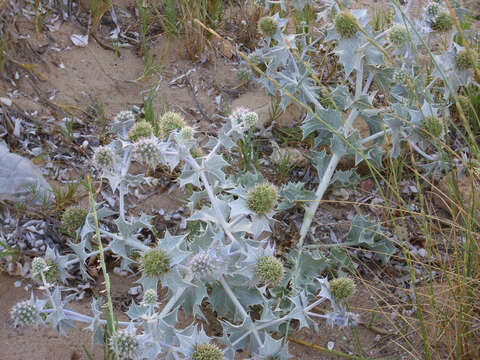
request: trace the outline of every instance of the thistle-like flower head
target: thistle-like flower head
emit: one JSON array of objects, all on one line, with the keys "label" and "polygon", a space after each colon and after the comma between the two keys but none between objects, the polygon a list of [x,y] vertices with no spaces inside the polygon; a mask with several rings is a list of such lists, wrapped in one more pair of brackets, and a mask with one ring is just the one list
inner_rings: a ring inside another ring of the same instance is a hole
[{"label": "thistle-like flower head", "polygon": [[39,311],[35,305],[31,300],[26,300],[20,302],[13,306],[10,313],[15,327],[19,326],[22,327],[29,325],[36,325],[40,320],[40,315]]},{"label": "thistle-like flower head", "polygon": [[232,123],[232,126],[242,127],[244,124],[246,115],[251,112],[248,108],[241,106],[236,108],[235,109],[232,113],[229,118]]},{"label": "thistle-like flower head", "polygon": [[329,282],[330,288],[331,293],[336,301],[341,302],[345,301],[345,300],[356,292],[356,286],[353,280],[345,277],[343,277],[334,279]]},{"label": "thistle-like flower head", "polygon": [[189,126],[186,126],[181,129],[180,134],[181,138],[186,141],[190,141],[194,139],[194,132],[193,128]]},{"label": "thistle-like flower head", "polygon": [[32,266],[32,274],[36,275],[41,273],[47,270],[48,266],[46,260],[42,257],[35,257],[32,261],[31,268]]},{"label": "thistle-like flower head", "polygon": [[128,135],[129,139],[134,142],[138,141],[140,139],[145,138],[149,138],[151,137],[153,133],[153,129],[151,125],[151,124],[144,120],[141,121],[136,123],[135,123],[133,127],[129,130]]},{"label": "thistle-like flower head", "polygon": [[453,21],[449,13],[445,12],[442,12],[438,14],[438,15],[430,24],[431,29],[435,31],[443,32],[447,32],[451,30],[453,26]]},{"label": "thistle-like flower head", "polygon": [[434,138],[438,138],[442,135],[444,127],[441,119],[435,116],[428,116],[426,117],[425,117],[422,123],[423,129],[428,135]]},{"label": "thistle-like flower head", "polygon": [[409,35],[406,27],[402,25],[396,25],[391,28],[391,29],[389,33],[389,39],[391,43],[397,46],[401,46],[405,44],[408,40],[409,39]]},{"label": "thistle-like flower head", "polygon": [[253,211],[259,215],[264,215],[271,212],[274,208],[277,202],[278,195],[276,187],[272,184],[267,183],[263,183],[256,186],[249,191],[247,197],[247,204],[249,209]]},{"label": "thistle-like flower head", "polygon": [[462,50],[457,53],[455,58],[456,64],[459,70],[466,70],[472,68],[474,65],[474,61],[473,54],[466,50]]},{"label": "thistle-like flower head", "polygon": [[247,112],[249,113],[245,114],[244,123],[247,128],[253,128],[257,125],[258,121],[258,114],[255,112]]},{"label": "thistle-like flower head", "polygon": [[214,344],[210,343],[205,343],[203,344],[199,344],[194,346],[194,350],[191,359],[194,360],[222,360],[225,358],[224,357],[223,353],[219,347]]},{"label": "thistle-like flower head", "polygon": [[131,122],[135,121],[135,115],[132,111],[126,110],[128,111],[122,111],[117,114],[114,119],[115,122],[125,123],[126,122]]},{"label": "thistle-like flower head", "polygon": [[84,225],[88,212],[87,210],[81,207],[71,206],[66,209],[62,217],[63,224],[66,229],[72,232],[74,232],[78,229]]},{"label": "thistle-like flower head", "polygon": [[153,165],[151,166],[158,164],[158,159],[161,154],[161,150],[158,144],[156,139],[152,138],[143,138],[135,143],[135,152],[142,162],[146,164]]},{"label": "thistle-like flower head", "polygon": [[142,300],[143,305],[148,306],[153,306],[157,305],[157,294],[155,290],[153,289],[147,289],[144,294],[143,297],[143,302]]},{"label": "thistle-like flower head", "polygon": [[336,15],[335,20],[335,28],[339,35],[343,38],[352,38],[358,31],[357,23],[355,17],[350,13],[344,11]]},{"label": "thistle-like flower head", "polygon": [[265,16],[260,19],[258,23],[258,28],[260,33],[265,37],[272,37],[277,33],[279,25],[275,18],[270,16]]},{"label": "thistle-like flower head", "polygon": [[403,84],[405,83],[408,76],[408,74],[403,70],[395,70],[392,77],[395,83],[399,84]]},{"label": "thistle-like flower head", "polygon": [[178,113],[169,111],[162,115],[159,122],[159,127],[160,133],[163,138],[168,138],[168,137],[172,131],[179,131],[185,126],[185,122],[182,116]]},{"label": "thistle-like flower head", "polygon": [[159,278],[170,270],[170,258],[165,250],[157,248],[151,248],[143,253],[140,262],[140,268],[144,275],[144,276],[152,278]]},{"label": "thistle-like flower head", "polygon": [[425,9],[425,13],[427,17],[434,18],[440,13],[441,7],[438,3],[434,2],[427,4],[426,8]]},{"label": "thistle-like flower head", "polygon": [[189,263],[190,265],[190,269],[195,279],[204,279],[212,276],[216,269],[216,262],[208,252],[204,252],[202,251],[193,256]]},{"label": "thistle-like flower head", "polygon": [[109,344],[111,349],[116,352],[121,360],[130,360],[137,359],[139,354],[140,346],[139,342],[135,334],[126,329],[117,331],[111,338]]},{"label": "thistle-like flower head", "polygon": [[108,170],[112,168],[114,163],[114,155],[113,150],[106,146],[100,146],[98,147],[97,147],[94,153],[93,159],[93,163],[96,168]]},{"label": "thistle-like flower head", "polygon": [[280,260],[273,256],[262,256],[257,259],[256,268],[256,276],[261,283],[270,286],[275,286],[280,282],[283,277],[284,273],[284,269],[283,264]]},{"label": "thistle-like flower head", "polygon": [[58,271],[57,264],[53,260],[49,258],[45,259],[41,257],[35,257],[32,262],[32,277],[38,282],[43,282],[42,273],[44,278],[47,283],[50,283],[57,279],[58,275]]}]

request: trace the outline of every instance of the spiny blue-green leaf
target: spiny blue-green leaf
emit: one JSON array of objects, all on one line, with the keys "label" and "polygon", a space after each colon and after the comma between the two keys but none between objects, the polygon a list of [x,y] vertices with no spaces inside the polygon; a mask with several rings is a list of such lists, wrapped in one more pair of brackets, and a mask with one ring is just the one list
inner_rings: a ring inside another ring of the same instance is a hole
[{"label": "spiny blue-green leaf", "polygon": [[318,135],[315,141],[316,145],[323,144],[328,144],[329,140],[332,136],[332,132],[329,128],[325,123],[335,130],[340,131],[343,127],[343,123],[342,118],[338,111],[334,109],[316,109],[316,114],[323,122],[318,119],[309,113],[307,115],[301,127],[304,139],[312,133],[316,131]]},{"label": "spiny blue-green leaf", "polygon": [[330,184],[334,184],[336,183],[342,186],[351,186],[358,183],[360,179],[360,177],[353,168],[345,171],[341,170],[337,170],[332,177]]},{"label": "spiny blue-green leaf", "polygon": [[307,202],[315,200],[315,192],[308,190],[304,189],[305,184],[298,182],[296,183],[290,182],[281,188],[279,192],[280,198],[282,199],[281,203],[277,207],[277,211],[284,211],[294,207],[298,202]]}]

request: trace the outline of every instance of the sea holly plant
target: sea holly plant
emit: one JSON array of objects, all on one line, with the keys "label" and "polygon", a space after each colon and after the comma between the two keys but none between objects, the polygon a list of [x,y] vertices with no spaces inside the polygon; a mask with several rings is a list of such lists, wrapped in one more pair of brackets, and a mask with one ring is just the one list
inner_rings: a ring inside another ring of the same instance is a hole
[{"label": "sea holly plant", "polygon": [[[65,226],[77,235],[70,245],[76,255],[60,256],[51,248],[44,258],[35,258],[32,265],[32,275],[46,295],[46,299],[34,297],[12,308],[12,317],[17,326],[48,323],[63,333],[77,322],[85,323],[96,341],[103,341],[102,332],[108,321],[102,318],[101,300],[96,300],[92,307],[92,315],[79,314],[67,307],[74,295],[62,296],[62,286],[57,280],[66,281],[69,271],[79,265],[84,277],[90,277],[85,263],[103,252],[116,257],[123,270],[142,273],[138,281],[144,287],[143,300],[139,303],[133,301],[127,313],[130,321],[117,323],[106,345],[121,359],[233,359],[237,350],[248,350],[253,358],[291,358],[281,325],[292,321],[300,327],[319,328],[318,321],[324,319],[328,324],[342,327],[356,323],[357,317],[341,305],[349,295],[347,290],[331,293],[328,280],[322,278],[315,262],[304,262],[298,275],[299,280],[284,298],[289,264],[277,255],[275,246],[269,236],[273,230],[274,218],[279,200],[279,190],[259,174],[227,172],[229,164],[220,153],[221,149],[232,149],[256,124],[257,114],[242,108],[234,111],[226,120],[218,138],[212,138],[201,156],[192,155],[198,148],[194,129],[188,128],[179,114],[169,112],[160,118],[158,138],[147,123],[136,120],[133,113],[123,112],[117,116],[111,128],[113,140],[109,145],[98,147],[93,156],[93,162],[102,178],[106,179],[118,203],[118,213],[92,200],[90,212],[73,207],[65,212]],[[160,164],[171,168],[180,167],[179,183],[192,189],[189,221],[202,224],[194,236],[174,235],[168,232],[153,243],[140,233],[153,230],[152,217],[142,213],[137,217],[128,215],[125,197],[133,188],[153,182],[146,175],[129,175],[129,168],[134,161],[153,167]],[[204,302],[218,315],[223,331],[218,338],[210,338],[196,320],[206,319]],[[181,330],[177,325],[179,309],[193,316],[193,323]],[[333,311],[323,314],[315,313],[314,307],[328,300]],[[167,296],[161,305],[157,294],[160,288],[166,288]]]},{"label": "sea holly plant", "polygon": [[[117,323],[106,345],[121,359],[234,359],[237,350],[247,350],[254,359],[288,359],[288,330],[308,327],[318,330],[322,323],[340,328],[356,324],[358,315],[349,311],[346,301],[355,291],[353,280],[342,277],[331,280],[324,278],[324,272],[341,254],[338,250],[347,246],[368,249],[385,264],[397,250],[387,232],[373,219],[362,216],[355,217],[344,242],[336,242],[329,253],[321,251],[310,229],[320,203],[331,184],[347,185],[359,179],[354,170],[344,171],[336,169],[343,158],[352,157],[356,166],[362,161],[379,177],[384,156],[398,157],[402,144],[409,144],[425,163],[445,166],[431,137],[442,138],[448,130],[449,111],[456,88],[473,83],[474,56],[455,41],[455,29],[449,13],[428,6],[421,21],[411,21],[397,2],[393,4],[395,15],[391,27],[377,32],[370,24],[371,18],[366,10],[349,10],[347,1],[325,1],[318,16],[322,28],[313,33],[287,34],[287,21],[281,13],[269,14],[258,22],[264,38],[251,56],[245,58],[268,93],[279,98],[284,109],[293,102],[307,112],[301,127],[304,137],[311,136],[315,139],[311,159],[318,176],[316,188],[312,190],[311,184],[291,183],[278,188],[258,173],[231,171],[231,164],[222,156],[222,151],[230,152],[247,138],[259,117],[247,109],[236,109],[225,121],[217,136],[201,147],[194,129],[186,125],[182,116],[174,112],[166,112],[154,127],[128,111],[119,112],[111,126],[111,143],[97,148],[92,159],[98,175],[107,182],[114,195],[111,206],[91,200],[90,211],[70,210],[64,217],[66,229],[75,235],[69,244],[75,255],[60,255],[52,249],[43,258],[35,259],[32,275],[46,295],[45,299],[33,297],[16,305],[11,312],[16,327],[48,323],[63,333],[77,322],[86,323],[96,342],[103,339],[102,332],[107,322],[102,316],[100,299],[93,302],[91,315],[78,314],[67,307],[73,295],[62,296],[62,285],[56,280],[67,281],[69,271],[78,267],[85,278],[90,277],[86,263],[98,255],[111,254],[125,271],[142,273],[138,280],[144,291],[141,303],[132,302],[127,313],[129,321]],[[163,237],[144,235],[155,232],[151,216],[143,213],[135,217],[127,212],[126,196],[139,186],[154,186],[155,180],[143,174],[130,174],[132,162],[143,164],[146,169],[161,165],[179,171],[178,184],[190,189],[188,222],[198,225],[194,234],[173,234],[166,231]],[[281,257],[271,236],[279,224],[274,220],[277,213],[297,206],[304,202],[304,215],[293,249]],[[430,54],[436,70],[428,75],[415,63],[416,52],[425,50],[426,39],[434,34],[447,37],[449,43],[444,53]],[[320,80],[311,59],[326,49],[341,70],[327,87]],[[222,327],[221,336],[214,338],[207,335],[199,321],[207,318],[206,311],[215,311]],[[180,310],[192,316],[192,324],[180,329],[177,315]],[[278,4],[283,12],[289,6],[286,1],[257,1],[265,7]],[[370,135],[361,134],[355,125],[360,117],[367,123]],[[324,302],[330,309],[320,315],[314,309]],[[296,0],[292,5],[299,9],[314,2]],[[160,288],[167,298],[161,301],[158,296]]]}]

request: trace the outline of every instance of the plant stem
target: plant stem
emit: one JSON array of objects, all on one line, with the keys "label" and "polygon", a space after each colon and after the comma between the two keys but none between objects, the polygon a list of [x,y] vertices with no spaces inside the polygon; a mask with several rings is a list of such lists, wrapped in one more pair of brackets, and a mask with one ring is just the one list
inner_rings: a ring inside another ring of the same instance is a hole
[{"label": "plant stem", "polygon": [[229,229],[228,225],[225,220],[220,209],[216,198],[214,192],[209,183],[204,170],[198,164],[188,151],[185,159],[192,168],[199,173],[200,178],[204,186],[209,198],[220,226],[228,238],[233,242],[237,242],[237,241]]},{"label": "plant stem", "polygon": [[[220,278],[220,282],[225,291],[235,306],[242,316],[244,320],[244,321],[248,318],[248,314],[242,305],[239,301],[227,282],[226,281],[224,277],[223,276]],[[256,328],[252,329],[255,338],[259,346],[263,345],[262,344],[260,337]]]},{"label": "plant stem", "polygon": [[89,193],[89,198],[90,204],[92,211],[92,215],[94,219],[95,227],[95,233],[97,240],[99,249],[100,261],[101,266],[104,277],[107,296],[107,305],[108,309],[107,314],[107,323],[109,326],[110,333],[114,334],[115,330],[115,322],[113,308],[113,304],[111,296],[110,281],[109,275],[106,266],[104,255],[104,251],[103,246],[100,235],[98,218],[93,197],[93,190],[91,184],[90,177],[88,177],[87,181]]}]

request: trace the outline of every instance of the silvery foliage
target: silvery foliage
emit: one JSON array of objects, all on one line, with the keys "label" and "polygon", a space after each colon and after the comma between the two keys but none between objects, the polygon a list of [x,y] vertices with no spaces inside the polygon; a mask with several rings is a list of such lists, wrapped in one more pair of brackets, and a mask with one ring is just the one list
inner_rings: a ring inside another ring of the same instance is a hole
[{"label": "silvery foliage", "polygon": [[[438,170],[443,165],[431,146],[431,142],[418,135],[418,128],[422,126],[423,120],[432,115],[450,120],[449,108],[453,105],[452,99],[459,87],[473,84],[473,69],[459,70],[455,60],[456,54],[465,49],[454,42],[455,26],[449,34],[437,34],[427,24],[433,20],[425,12],[420,19],[409,19],[399,5],[392,5],[395,12],[392,27],[378,33],[369,25],[372,19],[365,9],[348,10],[364,31],[357,31],[353,37],[344,38],[337,32],[332,14],[337,14],[341,11],[336,1],[323,0],[317,18],[325,24],[314,33],[286,34],[284,23],[279,21],[279,32],[274,39],[264,39],[262,46],[253,52],[255,63],[264,65],[266,75],[256,78],[269,94],[280,98],[280,104],[284,109],[293,101],[291,95],[312,110],[305,115],[302,127],[304,137],[315,133],[315,145],[330,145],[332,152],[341,156],[355,155],[356,164],[368,158],[374,166],[381,166],[381,159],[385,152],[381,144],[385,142],[385,135],[389,135],[392,146],[388,155],[398,157],[402,143],[409,142],[428,162],[435,161]],[[336,85],[325,88],[316,83],[312,77],[311,59],[319,50],[329,48],[344,70]],[[417,53],[428,54],[425,49],[433,40],[435,36],[445,37],[448,41],[448,47],[431,55],[435,68],[428,84],[424,69],[417,65]],[[389,41],[389,31],[396,26],[405,26],[410,40],[397,47]],[[361,140],[358,132],[351,125],[357,117],[362,117],[368,124],[371,136]],[[389,98],[384,106],[372,105],[378,91],[369,88],[379,89]],[[465,9],[456,7],[455,11],[460,21],[466,13]],[[371,43],[370,38],[387,52],[389,58],[376,46]],[[405,82],[396,82],[400,78],[409,79],[411,86]],[[347,114],[353,114],[348,122],[345,118]],[[400,71],[403,77],[393,76]],[[442,94],[443,99],[439,99],[437,94]],[[329,156],[321,155],[325,160]],[[348,2],[343,2],[348,8]]]},{"label": "silvery foliage", "polygon": [[[140,240],[140,231],[152,228],[152,217],[145,214],[135,217],[126,215],[124,198],[133,188],[153,181],[142,174],[133,176],[129,174],[129,167],[135,159],[142,161],[137,145],[128,139],[128,131],[132,124],[123,117],[112,125],[114,139],[108,146],[115,158],[100,172],[118,198],[119,212],[114,212],[100,203],[92,204],[100,223],[100,232],[105,249],[117,257],[123,269],[132,271],[136,270],[139,257],[135,255],[156,247],[163,250],[170,259],[170,270],[158,278],[149,278],[144,275],[138,280],[150,297],[159,284],[168,290],[166,304],[162,307],[152,301],[132,302],[127,314],[130,321],[118,323],[119,328],[106,345],[118,352],[124,351],[118,358],[149,359],[190,359],[197,345],[215,342],[219,345],[226,359],[234,359],[237,350],[248,350],[254,359],[289,359],[288,344],[282,337],[281,325],[295,321],[300,328],[309,327],[319,330],[319,318],[332,326],[344,327],[356,323],[357,317],[333,299],[326,279],[319,278],[324,268],[320,253],[304,253],[296,267],[290,266],[280,284],[270,288],[259,282],[256,265],[259,258],[275,255],[275,248],[268,236],[272,229],[274,211],[260,216],[249,209],[246,200],[248,190],[265,181],[260,174],[229,174],[225,170],[229,165],[218,152],[222,148],[230,150],[249,132],[240,110],[228,117],[217,138],[212,138],[207,145],[207,155],[196,157],[191,156],[199,145],[194,139],[184,139],[179,132],[172,132],[168,139],[162,140],[153,136],[149,139],[160,151],[154,165],[162,164],[171,168],[181,167],[179,182],[182,186],[191,186],[194,190],[190,198],[191,215],[189,221],[201,223],[200,230],[193,236],[167,234],[152,247]],[[86,322],[95,342],[103,342],[104,321],[101,300],[93,300],[91,316],[76,313],[67,307],[73,295],[62,297],[62,287],[48,283],[42,275],[46,299],[34,299],[30,300],[46,317],[44,321],[62,333],[74,326],[74,322]],[[61,257],[51,250],[48,254],[65,278],[64,270],[79,265],[84,277],[89,277],[86,267],[87,260],[99,253],[93,241],[95,230],[94,218],[91,211],[78,233],[80,243],[69,243],[78,258]],[[182,329],[177,327],[179,309],[199,320],[207,320],[201,304],[206,301],[218,317],[223,329],[222,336],[212,340],[196,322]],[[313,308],[326,301],[330,302],[332,311],[323,314],[313,313]],[[113,218],[113,226],[102,223],[107,218]],[[259,318],[250,316],[254,309]]]},{"label": "silvery foliage", "polygon": [[[118,339],[128,338],[130,354],[139,359],[189,359],[197,345],[213,341],[195,322],[183,329],[176,328],[180,308],[197,319],[206,319],[201,304],[205,301],[218,315],[223,329],[222,336],[214,340],[222,347],[225,358],[232,360],[237,349],[248,349],[254,359],[289,359],[287,344],[281,337],[280,325],[294,321],[300,329],[308,326],[318,331],[318,319],[326,320],[327,325],[347,326],[356,322],[356,317],[332,297],[327,279],[319,277],[331,262],[320,250],[309,250],[303,246],[319,201],[308,201],[297,247],[287,254],[285,274],[279,285],[269,288],[257,282],[255,266],[258,257],[275,255],[275,249],[266,235],[271,232],[274,212],[259,216],[248,209],[245,202],[247,191],[265,180],[258,174],[235,175],[224,171],[230,164],[218,153],[221,148],[230,151],[248,130],[239,114],[228,118],[217,137],[207,144],[207,155],[193,158],[199,144],[174,132],[165,141],[152,136],[148,141],[148,159],[126,136],[135,118],[121,115],[112,128],[115,138],[108,146],[114,155],[113,164],[100,172],[118,196],[119,213],[99,203],[91,204],[96,210],[106,251],[114,253],[124,270],[135,271],[139,254],[150,249],[140,238],[141,230],[152,229],[151,216],[128,217],[125,211],[125,197],[133,188],[154,181],[142,174],[132,175],[128,171],[133,160],[146,161],[149,166],[161,165],[181,168],[180,185],[194,188],[189,204],[191,214],[189,221],[200,223],[199,230],[192,236],[166,234],[155,246],[164,251],[170,259],[170,270],[159,278],[142,277],[139,281],[145,289],[157,289],[158,282],[168,290],[167,302],[160,310],[157,304],[132,302],[127,314],[131,321],[119,322]],[[431,32],[424,26],[425,20],[411,21],[396,7],[395,23],[406,26],[411,40],[401,48],[392,47],[388,40],[389,30],[377,34],[370,26],[366,10],[351,11],[367,35],[388,51],[389,59],[360,32],[345,40],[337,33],[329,15],[340,10],[334,1],[324,1],[325,6],[318,16],[326,21],[317,38],[311,34],[285,35],[285,20],[276,15],[280,30],[254,53],[266,66],[266,72],[280,87],[263,77],[258,78],[270,94],[280,96],[284,109],[292,101],[287,92],[310,108],[302,124],[304,137],[314,133],[316,145],[330,145],[330,152],[315,152],[312,160],[320,177],[317,191],[306,190],[303,183],[290,183],[278,190],[282,199],[276,211],[282,211],[298,205],[298,200],[320,200],[331,183],[346,185],[356,178],[353,171],[336,171],[339,160],[346,155],[354,155],[356,164],[368,158],[375,167],[381,167],[386,134],[390,137],[389,156],[399,156],[401,144],[407,142],[430,163],[441,164],[429,142],[416,135],[426,117],[443,115],[448,121],[451,90],[472,82],[471,74],[456,72],[451,55],[460,50],[449,34],[450,47],[436,54],[437,76],[444,81],[425,86],[425,74],[415,64],[415,51],[425,45]],[[45,281],[42,287],[48,299],[31,299],[29,304],[48,316],[40,320],[63,332],[74,325],[74,321],[87,323],[95,341],[102,342],[103,336],[102,302],[96,299],[92,304],[92,316],[78,314],[67,307],[73,296],[62,297],[61,288]],[[396,250],[382,228],[367,218],[356,217],[346,239],[349,246],[357,246],[378,252],[385,263]],[[62,258],[51,252],[49,256],[59,268],[68,269],[78,264],[84,277],[88,277],[86,261],[99,253],[92,241],[96,229],[91,212],[78,233],[81,242],[69,244],[78,258]],[[308,64],[320,47],[332,48],[344,70],[337,86],[321,87],[313,81]],[[361,115],[370,128],[371,136],[363,139],[352,124]],[[377,92],[370,89],[373,82],[388,97],[384,106],[372,106]],[[411,86],[392,81],[393,72],[404,70]],[[325,314],[313,313],[313,308],[327,300],[333,309]],[[298,1],[293,4],[300,9],[310,1]],[[278,3],[287,6],[285,2],[264,0],[263,5]],[[108,226],[102,221],[113,217],[114,226]],[[441,102],[434,95],[434,90],[444,95]],[[254,307],[259,318],[249,315]]]}]

